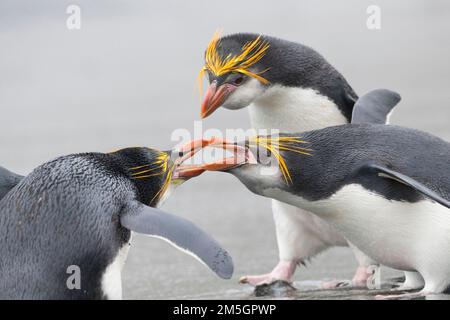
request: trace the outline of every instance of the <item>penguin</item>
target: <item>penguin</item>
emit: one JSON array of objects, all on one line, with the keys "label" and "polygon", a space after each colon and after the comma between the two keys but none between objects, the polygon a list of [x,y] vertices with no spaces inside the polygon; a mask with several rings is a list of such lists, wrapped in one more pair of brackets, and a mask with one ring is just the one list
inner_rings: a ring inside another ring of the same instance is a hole
[{"label": "penguin", "polygon": [[[353,109],[358,97],[346,80],[323,56],[308,46],[270,36],[247,33],[240,33],[223,36],[216,32],[205,52],[205,63],[199,75],[199,83],[205,75],[209,83],[201,107],[201,117],[206,119],[220,107],[231,110],[248,108],[252,128],[268,135],[273,129],[283,133],[291,133],[314,130],[336,125],[346,124],[351,121]],[[336,246],[351,246],[359,265],[351,282],[345,282],[356,287],[365,287],[368,279],[376,262],[366,256],[353,246],[332,226],[306,210],[288,205],[273,199],[272,207],[279,251],[279,262],[272,271],[266,274],[243,276],[240,281],[254,286],[279,280],[290,282],[297,267],[328,248]],[[322,284],[326,288],[342,287],[342,281],[333,281]]]},{"label": "penguin", "polygon": [[24,177],[22,176],[14,173],[0,166],[0,200]]},{"label": "penguin", "polygon": [[[39,166],[13,188],[0,202],[0,269],[0,299],[118,299],[122,298],[121,273],[131,242],[132,232],[140,233],[165,240],[187,253],[192,255],[222,278],[229,279],[234,271],[231,257],[214,239],[190,222],[184,219],[157,209],[172,189],[189,178],[177,175],[177,165],[189,156],[189,152],[183,152],[182,148],[167,152],[144,147],[123,149],[112,153],[85,153],[63,156]],[[75,277],[78,269],[78,286]]]},{"label": "penguin", "polygon": [[[450,143],[425,132],[397,126],[381,124],[391,108],[379,108],[376,94],[361,100],[375,103],[369,110],[363,104],[355,105],[354,123],[294,134],[281,134],[277,136],[251,138],[245,147],[218,141],[214,142],[218,147],[227,149],[234,148],[235,167],[223,167],[219,163],[200,166],[197,170],[220,170],[234,175],[252,192],[310,211],[336,228],[349,241],[373,260],[392,268],[405,271],[407,276],[423,283],[421,292],[383,296],[378,298],[398,298],[423,296],[449,291],[450,284]],[[277,161],[261,161],[261,149],[270,151],[270,157]],[[261,169],[269,166],[277,166],[272,175]],[[370,123],[377,118],[379,123]],[[365,112],[375,108],[376,112]]]}]

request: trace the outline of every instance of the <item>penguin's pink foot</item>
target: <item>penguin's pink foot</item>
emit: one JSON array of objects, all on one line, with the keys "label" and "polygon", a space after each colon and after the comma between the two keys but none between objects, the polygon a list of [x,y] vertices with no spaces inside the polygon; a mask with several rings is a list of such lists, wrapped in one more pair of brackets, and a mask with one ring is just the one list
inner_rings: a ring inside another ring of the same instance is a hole
[{"label": "penguin's pink foot", "polygon": [[377,300],[387,300],[406,299],[412,299],[424,297],[428,295],[429,294],[428,292],[420,291],[419,292],[407,293],[392,295],[376,295],[375,298]]},{"label": "penguin's pink foot", "polygon": [[372,278],[374,270],[373,266],[369,266],[367,267],[363,266],[359,266],[356,271],[354,276],[352,280],[338,280],[326,282],[322,283],[321,287],[324,289],[328,289],[347,288],[351,287],[354,288],[367,288],[368,281]]},{"label": "penguin's pink foot", "polygon": [[239,282],[243,284],[249,284],[253,286],[256,286],[264,284],[269,284],[275,281],[279,280],[284,281],[290,283],[291,281],[297,265],[297,262],[293,261],[280,261],[278,264],[270,273],[262,275],[244,276],[240,278]]},{"label": "penguin's pink foot", "polygon": [[269,274],[259,275],[252,275],[244,276],[239,279],[239,283],[244,284],[249,284],[253,286],[255,286],[263,284],[268,284],[274,281],[275,280],[270,272]]},{"label": "penguin's pink foot", "polygon": [[368,282],[373,279],[374,271],[375,273],[377,269],[378,271],[378,266],[374,268],[374,266],[359,266],[356,271],[352,280],[352,286],[358,288],[367,288],[368,286]]}]

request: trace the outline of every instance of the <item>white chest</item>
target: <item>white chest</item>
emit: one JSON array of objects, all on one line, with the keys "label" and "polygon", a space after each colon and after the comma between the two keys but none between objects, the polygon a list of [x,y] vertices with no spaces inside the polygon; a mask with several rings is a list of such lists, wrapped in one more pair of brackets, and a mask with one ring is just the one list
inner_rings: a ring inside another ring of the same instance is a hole
[{"label": "white chest", "polygon": [[402,270],[418,270],[424,263],[438,259],[450,259],[450,210],[429,200],[425,200],[417,203],[387,200],[381,196],[371,192],[356,183],[344,187],[328,199],[316,201],[310,201],[277,189],[266,189],[266,195],[313,212],[323,219],[332,224],[341,231],[344,237],[373,259],[385,265]]},{"label": "white chest", "polygon": [[118,252],[115,258],[111,264],[107,267],[102,277],[101,284],[102,290],[107,299],[112,300],[118,300],[122,299],[122,281],[121,276],[122,270],[126,260],[131,243],[131,237],[129,242],[124,245]]},{"label": "white chest", "polygon": [[258,99],[249,106],[249,111],[252,127],[256,129],[276,129],[282,132],[299,132],[313,130],[335,125],[346,124],[347,120],[342,114],[334,102],[314,90],[279,86],[275,86],[270,88]]}]

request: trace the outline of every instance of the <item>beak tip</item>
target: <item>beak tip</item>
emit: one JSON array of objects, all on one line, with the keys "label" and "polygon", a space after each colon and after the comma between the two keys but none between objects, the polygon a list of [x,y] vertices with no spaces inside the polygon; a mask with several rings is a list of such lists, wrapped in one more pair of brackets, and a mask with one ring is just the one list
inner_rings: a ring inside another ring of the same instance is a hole
[{"label": "beak tip", "polygon": [[215,83],[211,84],[206,93],[203,101],[201,105],[201,111],[200,116],[202,120],[206,118],[222,105],[229,95],[233,90],[227,85],[223,85],[217,88]]},{"label": "beak tip", "polygon": [[209,116],[214,112],[211,111],[214,111],[209,104],[205,103],[203,103],[201,107],[200,114],[200,118],[203,119],[207,118]]}]

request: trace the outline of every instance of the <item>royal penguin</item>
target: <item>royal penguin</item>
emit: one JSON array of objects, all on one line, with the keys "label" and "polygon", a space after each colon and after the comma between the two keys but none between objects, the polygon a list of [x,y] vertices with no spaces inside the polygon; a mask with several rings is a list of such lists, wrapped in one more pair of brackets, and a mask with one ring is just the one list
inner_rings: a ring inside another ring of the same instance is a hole
[{"label": "royal penguin", "polygon": [[[146,148],[128,148],[110,153],[85,153],[63,156],[39,166],[7,193],[0,203],[0,299],[120,299],[122,295],[121,280],[121,271],[130,246],[132,233],[136,232],[163,239],[195,257],[222,278],[229,279],[233,271],[232,258],[216,241],[189,221],[157,209],[173,187],[188,179],[177,175],[177,167],[181,161],[190,156],[180,148],[167,152]],[[74,288],[68,279],[75,270],[79,272],[79,286]]]},{"label": "royal penguin", "polygon": [[[235,176],[251,191],[261,196],[268,197],[311,212],[334,227],[359,250],[378,263],[406,272],[406,282],[402,289],[423,287],[419,292],[388,296],[393,298],[414,297],[437,293],[447,292],[450,286],[450,143],[425,132],[397,126],[383,124],[395,103],[395,94],[385,90],[378,90],[362,97],[355,107],[351,124],[330,127],[301,133],[251,138],[242,146],[217,139],[211,146],[234,150],[235,156],[226,159],[228,164],[235,160],[235,166],[222,166],[221,162],[197,166],[197,170],[218,170],[230,173]],[[261,160],[265,155],[274,161]],[[278,170],[266,170],[273,166]]]},{"label": "royal penguin", "polygon": [[[209,83],[201,107],[201,117],[206,119],[220,107],[231,110],[248,108],[252,128],[263,134],[271,134],[272,129],[285,133],[293,133],[314,130],[350,122],[354,106],[358,96],[340,72],[315,50],[302,44],[270,36],[247,33],[240,33],[222,36],[217,32],[207,47],[204,57],[205,63],[200,72],[199,81],[205,75]],[[241,282],[256,285],[281,280],[290,282],[297,267],[328,248],[336,246],[351,246],[359,264],[352,281],[346,281],[346,285],[365,286],[375,262],[349,243],[334,227],[306,210],[273,199],[272,207],[279,251],[279,262],[272,271],[266,274],[243,276]],[[343,281],[330,281],[323,284],[325,288],[342,287]]]}]

